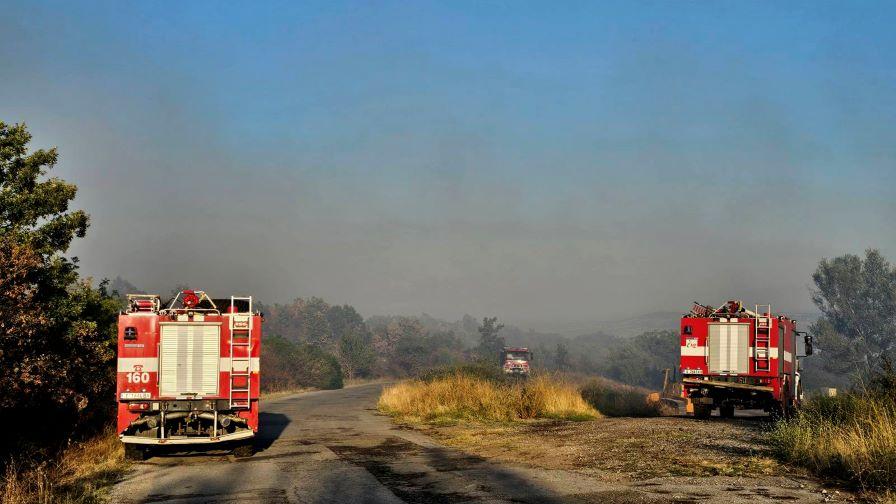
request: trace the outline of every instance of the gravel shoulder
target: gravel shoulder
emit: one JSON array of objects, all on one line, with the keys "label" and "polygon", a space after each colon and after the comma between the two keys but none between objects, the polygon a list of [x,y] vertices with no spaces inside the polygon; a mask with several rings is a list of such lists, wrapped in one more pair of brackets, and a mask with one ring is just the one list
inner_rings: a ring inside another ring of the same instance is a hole
[{"label": "gravel shoulder", "polygon": [[754,416],[731,419],[699,420],[684,416],[652,418],[607,418],[586,422],[537,421],[513,424],[483,425],[462,423],[446,426],[418,425],[412,426],[445,445],[503,464],[573,473],[612,487],[604,493],[569,496],[584,502],[814,502],[855,501],[855,495],[838,488],[827,486],[801,469],[781,464],[774,459],[764,439],[769,425],[764,419]]}]

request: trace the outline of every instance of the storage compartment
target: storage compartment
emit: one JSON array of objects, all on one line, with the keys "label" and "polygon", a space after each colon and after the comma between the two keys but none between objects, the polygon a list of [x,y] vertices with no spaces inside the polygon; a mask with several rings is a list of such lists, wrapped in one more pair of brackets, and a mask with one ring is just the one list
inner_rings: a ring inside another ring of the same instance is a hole
[{"label": "storage compartment", "polygon": [[749,374],[750,327],[749,323],[714,323],[709,325],[708,345],[709,349],[709,372],[713,374]]},{"label": "storage compartment", "polygon": [[217,396],[219,388],[220,341],[220,323],[162,323],[161,334],[159,392],[161,397],[172,397],[196,395],[201,396]]}]

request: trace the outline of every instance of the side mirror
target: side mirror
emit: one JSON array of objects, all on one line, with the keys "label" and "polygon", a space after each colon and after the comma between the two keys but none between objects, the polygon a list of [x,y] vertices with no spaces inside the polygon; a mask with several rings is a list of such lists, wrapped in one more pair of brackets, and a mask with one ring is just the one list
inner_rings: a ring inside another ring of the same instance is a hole
[{"label": "side mirror", "polygon": [[805,354],[808,356],[813,354],[813,336],[807,333],[804,335],[805,349]]}]

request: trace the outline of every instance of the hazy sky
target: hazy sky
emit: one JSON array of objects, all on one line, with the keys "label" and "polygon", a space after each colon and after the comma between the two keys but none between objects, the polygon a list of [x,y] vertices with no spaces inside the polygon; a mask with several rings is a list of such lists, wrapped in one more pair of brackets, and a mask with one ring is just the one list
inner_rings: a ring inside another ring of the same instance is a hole
[{"label": "hazy sky", "polygon": [[686,310],[693,299],[715,304],[734,296],[795,311],[810,310],[810,276],[820,258],[877,247],[896,261],[896,8],[893,3],[664,1],[656,2],[279,2],[175,2],[45,3],[0,1],[0,121],[29,123],[37,146],[58,146],[62,158],[55,174],[80,185],[77,204],[93,217],[88,236],[73,248],[86,275],[124,277],[146,289],[166,292],[178,282],[219,294],[250,293],[270,302],[314,295],[355,305],[364,314],[427,312],[440,317],[493,314],[516,324],[541,328],[627,316],[647,310]]}]

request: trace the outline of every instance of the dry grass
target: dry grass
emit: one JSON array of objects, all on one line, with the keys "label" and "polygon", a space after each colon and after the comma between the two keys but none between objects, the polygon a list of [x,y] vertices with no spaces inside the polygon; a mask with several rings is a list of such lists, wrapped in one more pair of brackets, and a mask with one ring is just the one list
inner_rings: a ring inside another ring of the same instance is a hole
[{"label": "dry grass", "polygon": [[7,504],[87,504],[104,502],[108,488],[124,473],[128,466],[124,458],[123,447],[114,430],[110,429],[103,434],[87,441],[73,445],[64,451],[56,461],[28,465],[28,469],[23,469],[25,461],[15,460],[8,464],[2,481],[2,503]]},{"label": "dry grass", "polygon": [[846,395],[830,398],[815,398],[793,419],[780,422],[775,427],[774,438],[778,453],[787,461],[805,466],[819,474],[845,480],[867,490],[888,492],[896,489],[896,404],[890,399],[869,394],[859,395]]},{"label": "dry grass", "polygon": [[601,416],[596,410],[586,403],[575,385],[554,376],[541,375],[524,381],[497,381],[458,372],[426,380],[410,380],[386,388],[381,395],[378,406],[381,411],[404,420],[430,422],[453,422],[458,420],[497,421],[501,422],[543,418],[571,420],[589,420]]}]

